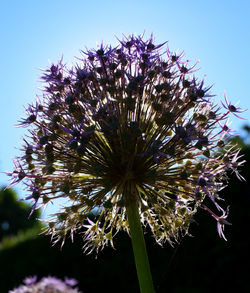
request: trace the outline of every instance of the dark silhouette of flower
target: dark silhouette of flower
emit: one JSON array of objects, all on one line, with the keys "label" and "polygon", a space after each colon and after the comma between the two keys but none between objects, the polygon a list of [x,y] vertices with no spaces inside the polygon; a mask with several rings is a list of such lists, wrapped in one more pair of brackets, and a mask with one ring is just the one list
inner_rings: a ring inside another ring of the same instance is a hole
[{"label": "dark silhouette of flower", "polygon": [[[61,60],[45,71],[42,80],[46,83],[40,104],[28,106],[28,118],[21,121],[21,125],[30,127],[30,133],[22,150],[25,155],[18,158],[19,162],[11,176],[13,184],[24,181],[34,200],[35,204],[46,205],[58,198],[69,198],[70,204],[49,219],[47,233],[51,233],[54,243],[62,239],[80,229],[85,228],[85,249],[89,251],[102,248],[109,243],[113,244],[113,236],[121,229],[129,231],[126,211],[131,202],[137,201],[142,224],[150,227],[155,238],[158,243],[178,241],[179,237],[187,233],[194,214],[207,197],[221,211],[218,192],[227,185],[227,172],[231,170],[241,179],[237,167],[243,163],[239,161],[238,150],[233,149],[222,133],[230,131],[224,123],[221,131],[220,123],[231,113],[235,114],[242,111],[227,101],[223,106],[228,112],[221,113],[222,109],[213,102],[209,87],[204,87],[204,80],[200,82],[192,74],[195,70],[195,65],[183,59],[183,53],[177,55],[163,49],[165,44],[155,45],[152,35],[147,41],[141,36],[132,35],[120,41],[119,45],[115,47],[101,45],[99,49],[84,52],[79,64],[70,69],[63,65]],[[98,217],[94,222],[88,219],[88,213],[97,208]],[[224,236],[221,229],[226,213],[218,219],[220,236]]]}]

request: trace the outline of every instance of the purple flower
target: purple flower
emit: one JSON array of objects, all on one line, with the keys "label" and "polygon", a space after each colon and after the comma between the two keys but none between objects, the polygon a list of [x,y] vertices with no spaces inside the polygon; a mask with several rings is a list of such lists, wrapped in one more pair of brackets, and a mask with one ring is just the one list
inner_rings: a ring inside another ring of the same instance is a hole
[{"label": "purple flower", "polygon": [[94,50],[96,49],[91,50],[87,50],[87,52],[83,51],[80,51],[83,53],[88,56],[88,58],[91,62],[95,60],[95,59],[99,59],[100,60],[102,65],[104,65],[105,61],[110,57],[115,50],[117,48],[113,48],[110,46],[105,46],[102,42],[99,48],[100,49]]},{"label": "purple flower", "polygon": [[73,288],[76,286],[78,282],[74,279],[70,279],[66,277],[64,282],[61,280],[55,277],[50,276],[42,278],[40,281],[37,281],[37,277],[35,276],[33,277],[29,277],[25,278],[24,283],[26,285],[21,285],[18,287],[14,289],[9,291],[9,293],[17,293],[38,292],[44,292],[71,293],[81,293],[77,288]]},{"label": "purple flower", "polygon": [[241,150],[237,149],[229,153],[227,153],[224,155],[225,167],[227,170],[231,170],[236,175],[238,179],[242,181],[246,181],[244,177],[240,174],[238,169],[237,168],[243,165],[246,161],[247,160],[240,160],[243,156],[244,155],[240,155],[240,151]]},{"label": "purple flower", "polygon": [[26,174],[22,166],[19,162],[14,160],[14,171],[12,172],[4,172],[6,175],[11,177],[11,183],[5,188],[9,188],[14,186],[18,183],[22,181],[26,176]]},{"label": "purple flower", "polygon": [[28,185],[29,188],[27,189],[30,190],[32,192],[31,195],[28,196],[21,199],[20,199],[21,201],[30,200],[32,199],[34,201],[32,207],[31,211],[29,215],[29,217],[31,216],[35,209],[38,209],[37,204],[41,196],[41,192],[40,188],[35,186],[33,187]]},{"label": "purple flower", "polygon": [[220,237],[227,241],[227,240],[223,232],[224,230],[225,225],[233,225],[226,220],[226,219],[228,216],[229,210],[229,206],[228,206],[226,211],[223,211],[223,214],[220,216],[218,216],[212,212],[209,208],[204,205],[203,204],[203,208],[207,210],[217,222],[217,230]]},{"label": "purple flower", "polygon": [[143,153],[137,155],[137,156],[141,156],[152,155],[154,160],[156,164],[157,163],[159,162],[159,158],[161,157],[165,157],[166,158],[170,156],[166,154],[159,149],[165,144],[159,140],[155,140],[149,148],[149,150]]},{"label": "purple flower", "polygon": [[37,280],[37,276],[36,275],[32,277],[26,277],[24,280],[25,285],[29,286],[35,284]]},{"label": "purple flower", "polygon": [[84,124],[85,118],[83,118],[79,126],[77,123],[73,123],[73,129],[70,129],[60,125],[60,128],[65,132],[71,136],[69,140],[66,144],[65,147],[67,147],[69,146],[73,148],[77,148],[78,146],[78,142],[84,144],[85,141],[88,141],[88,136],[95,131],[91,129],[88,130],[90,131],[83,131],[83,129],[82,129]]},{"label": "purple flower", "polygon": [[227,119],[222,125],[219,121],[220,128],[221,126],[221,131],[216,135],[218,135],[222,133],[221,137],[219,138],[221,139],[225,136],[223,135],[227,135],[226,134],[231,136],[232,135],[233,135],[235,131],[233,129],[229,128],[229,126],[231,123],[231,122],[229,123],[229,119]]},{"label": "purple flower", "polygon": [[65,284],[66,284],[72,287],[76,286],[78,283],[79,282],[75,279],[70,278],[66,277],[64,278]]},{"label": "purple flower", "polygon": [[63,60],[63,56],[57,64],[53,64],[53,62],[50,67],[44,71],[44,73],[42,77],[42,81],[43,80],[50,83],[57,83],[55,84],[62,83],[63,81],[63,70],[64,66],[62,62]]},{"label": "purple flower", "polygon": [[196,197],[199,197],[201,191],[206,194],[209,199],[211,200],[218,210],[223,211],[223,209],[218,203],[216,200],[219,199],[218,195],[217,195],[220,190],[224,188],[223,184],[220,182],[216,182],[216,177],[221,176],[225,170],[222,166],[218,168],[215,170],[211,169],[211,164],[210,166],[209,162],[210,161],[206,162],[204,168],[203,166],[202,172],[197,181],[197,185],[194,193]]},{"label": "purple flower", "polygon": [[[68,198],[71,203],[50,218],[46,232],[52,235],[53,244],[60,240],[64,243],[68,232],[73,240],[74,233],[84,228],[85,251],[101,250],[107,244],[113,245],[113,238],[120,229],[129,231],[127,218],[130,204],[135,200],[138,206],[142,223],[149,226],[157,243],[178,241],[179,237],[187,233],[193,216],[205,198],[209,198],[219,210],[223,211],[219,204],[219,191],[227,186],[228,171],[232,171],[241,179],[238,168],[244,162],[238,152],[233,149],[225,134],[233,134],[227,119],[231,112],[234,116],[244,111],[229,102],[226,97],[223,106],[225,113],[219,113],[222,109],[211,99],[214,95],[210,93],[211,86],[206,86],[204,80],[200,81],[192,75],[196,70],[196,64],[183,58],[183,53],[177,55],[164,47],[165,43],[155,44],[153,36],[146,40],[143,35],[138,36],[130,35],[122,40],[115,46],[101,44],[98,49],[85,50],[77,65],[69,68],[62,63],[62,59],[45,70],[41,79],[45,84],[41,100],[27,108],[27,117],[20,121],[21,126],[30,127],[25,143],[21,150],[22,155],[17,157],[14,171],[5,173],[12,178],[9,187],[23,181],[29,194],[23,199],[34,199],[33,210],[61,198]],[[93,209],[101,214],[92,223],[88,219],[88,215]],[[218,219],[221,236],[226,214]]]},{"label": "purple flower", "polygon": [[227,111],[228,109],[228,112],[233,113],[233,115],[241,119],[247,120],[246,119],[246,118],[241,117],[235,113],[241,113],[247,111],[247,109],[243,110],[239,107],[236,107],[236,104],[234,105],[230,102],[227,100],[226,94],[224,94],[225,102],[226,103],[221,102],[223,106]]},{"label": "purple flower", "polygon": [[34,105],[29,105],[29,106],[26,110],[26,112],[28,116],[27,118],[23,118],[23,119],[19,121],[19,123],[14,126],[19,127],[27,127],[31,124],[35,122],[36,122],[38,112],[41,111],[42,107],[37,101],[34,107]]},{"label": "purple flower", "polygon": [[195,141],[200,141],[202,144],[202,138],[199,137],[197,131],[196,133],[195,124],[189,124],[187,125],[176,125],[175,128],[176,138],[179,139],[183,140],[186,144],[188,144]]}]

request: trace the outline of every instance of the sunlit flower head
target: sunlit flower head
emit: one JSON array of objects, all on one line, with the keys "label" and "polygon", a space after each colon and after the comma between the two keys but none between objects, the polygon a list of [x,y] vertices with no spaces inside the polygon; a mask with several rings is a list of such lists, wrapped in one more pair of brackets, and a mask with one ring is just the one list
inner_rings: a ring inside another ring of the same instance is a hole
[{"label": "sunlit flower head", "polygon": [[[165,44],[156,45],[152,36],[147,40],[140,36],[131,35],[120,41],[116,47],[102,45],[97,49],[83,51],[79,63],[68,69],[62,60],[52,65],[43,73],[44,91],[34,105],[27,108],[27,118],[22,119],[18,125],[30,128],[22,149],[23,155],[18,158],[13,173],[7,173],[13,178],[10,186],[23,180],[34,201],[33,209],[45,205],[59,198],[68,199],[70,204],[49,219],[47,232],[52,234],[53,242],[64,240],[67,235],[84,228],[85,250],[90,251],[102,248],[109,243],[113,246],[113,236],[121,229],[129,232],[126,210],[131,203],[136,201],[138,205],[142,224],[150,228],[154,237],[158,243],[178,241],[180,236],[186,234],[195,212],[207,198],[219,211],[223,211],[219,204],[218,192],[226,186],[227,171],[237,172],[238,160],[237,152],[226,139],[222,139],[222,128],[219,123],[225,120],[230,113],[238,113],[239,109],[233,110],[228,101],[224,106],[228,111],[223,113],[221,108],[214,103],[209,87],[205,87],[204,80],[200,81],[192,74],[196,71],[195,65],[183,59],[183,54],[177,55],[171,52]],[[97,215],[95,221],[89,220],[88,215],[94,209]]]}]

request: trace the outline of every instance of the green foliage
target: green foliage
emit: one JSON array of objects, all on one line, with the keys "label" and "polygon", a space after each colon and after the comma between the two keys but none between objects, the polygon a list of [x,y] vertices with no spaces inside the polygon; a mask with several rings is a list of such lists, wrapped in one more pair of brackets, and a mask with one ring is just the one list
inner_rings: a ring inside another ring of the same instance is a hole
[{"label": "green foliage", "polygon": [[245,133],[244,135],[240,136],[236,136],[231,139],[231,142],[234,143],[236,143],[234,144],[242,149],[246,148],[250,146],[249,142],[250,134],[250,125],[246,124],[244,125],[243,125],[242,129]]},{"label": "green foliage", "polygon": [[41,223],[38,219],[40,216],[40,211],[36,209],[30,217],[29,217],[31,210],[31,206],[24,202],[19,201],[16,192],[12,189],[5,189],[3,186],[0,190],[0,241],[7,236],[12,236],[17,234],[18,232],[37,227],[37,228],[41,227]]},{"label": "green foliage", "polygon": [[235,136],[232,140],[231,138],[231,142],[237,146],[237,147],[244,148],[245,147],[245,143],[243,139],[244,138],[238,137],[240,136]]},{"label": "green foliage", "polygon": [[41,232],[41,227],[38,225],[34,225],[34,227],[23,231],[19,231],[16,235],[5,236],[0,243],[0,251],[4,250],[9,249],[29,240],[37,237]]}]

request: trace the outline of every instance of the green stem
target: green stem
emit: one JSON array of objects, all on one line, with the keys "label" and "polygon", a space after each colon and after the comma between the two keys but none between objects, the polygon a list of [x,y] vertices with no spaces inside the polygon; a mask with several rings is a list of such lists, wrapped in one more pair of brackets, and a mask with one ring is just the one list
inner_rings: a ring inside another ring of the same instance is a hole
[{"label": "green stem", "polygon": [[139,214],[137,202],[132,200],[127,208],[127,215],[130,231],[132,242],[133,249],[137,272],[140,288],[141,293],[154,293],[152,278],[150,270],[149,262],[147,254],[145,242]]}]

